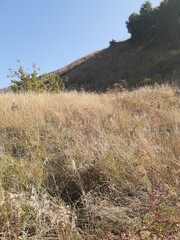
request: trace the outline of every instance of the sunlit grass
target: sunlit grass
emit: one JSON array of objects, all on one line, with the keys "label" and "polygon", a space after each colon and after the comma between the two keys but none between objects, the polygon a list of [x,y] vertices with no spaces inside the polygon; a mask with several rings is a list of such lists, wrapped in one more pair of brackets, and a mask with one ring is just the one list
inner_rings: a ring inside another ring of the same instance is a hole
[{"label": "sunlit grass", "polygon": [[0,194],[1,198],[0,207],[0,233],[3,239],[44,239],[48,237],[52,239],[116,239],[117,235],[121,240],[125,234],[131,239],[139,239],[139,236],[150,239],[150,235],[172,237],[179,239],[179,207],[178,197],[180,193],[179,187],[180,167],[180,100],[176,89],[166,86],[157,86],[153,88],[147,87],[131,92],[104,94],[95,94],[71,92],[55,94],[0,94]]}]

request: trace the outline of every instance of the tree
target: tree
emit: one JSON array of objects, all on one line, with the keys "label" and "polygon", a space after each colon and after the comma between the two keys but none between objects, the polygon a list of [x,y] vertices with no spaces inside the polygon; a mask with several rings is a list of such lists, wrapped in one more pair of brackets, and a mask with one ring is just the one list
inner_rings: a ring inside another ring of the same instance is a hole
[{"label": "tree", "polygon": [[147,1],[142,5],[138,14],[134,13],[130,15],[128,20],[126,23],[128,31],[131,35],[131,41],[145,42],[149,40],[155,43],[163,43],[171,41],[175,41],[180,40],[180,0],[163,0],[160,4],[160,6],[155,8],[154,9],[149,1]]},{"label": "tree", "polygon": [[145,41],[153,39],[154,30],[155,20],[153,13],[153,9],[151,3],[148,1],[141,6],[139,13],[139,24],[141,29],[140,32],[140,37]]},{"label": "tree", "polygon": [[146,1],[141,7],[139,12],[141,16],[146,16],[152,12],[153,11],[152,4],[148,1]]},{"label": "tree", "polygon": [[157,42],[163,42],[174,41],[180,39],[180,1],[178,0],[165,0],[163,1],[162,1],[158,9],[156,17],[157,32],[156,36],[157,40]]},{"label": "tree", "polygon": [[139,30],[138,24],[139,16],[137,13],[132,13],[129,17],[127,22],[126,20],[126,24],[128,31],[131,35],[132,39],[133,39],[137,38]]},{"label": "tree", "polygon": [[148,1],[142,5],[140,9],[139,14],[135,13],[132,13],[129,17],[128,22],[127,20],[126,24],[128,31],[131,35],[132,40],[139,40],[143,41],[149,38],[151,38],[151,35],[150,37],[153,28],[154,20],[152,16],[153,9],[151,3]]}]

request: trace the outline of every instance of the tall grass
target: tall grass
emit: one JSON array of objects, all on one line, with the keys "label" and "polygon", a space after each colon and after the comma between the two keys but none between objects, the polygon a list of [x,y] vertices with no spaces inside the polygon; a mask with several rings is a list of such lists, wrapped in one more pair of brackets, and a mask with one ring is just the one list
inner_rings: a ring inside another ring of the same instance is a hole
[{"label": "tall grass", "polygon": [[94,94],[73,92],[54,94],[0,94],[0,233],[1,239],[123,239],[180,239],[180,205],[179,201],[180,189],[180,100],[176,89],[166,86],[157,86],[152,88],[147,87],[131,92],[104,94]]}]

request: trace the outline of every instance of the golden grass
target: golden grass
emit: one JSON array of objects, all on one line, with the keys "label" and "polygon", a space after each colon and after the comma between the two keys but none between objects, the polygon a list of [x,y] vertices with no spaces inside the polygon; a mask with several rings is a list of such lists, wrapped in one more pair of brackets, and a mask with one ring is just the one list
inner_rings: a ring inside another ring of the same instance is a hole
[{"label": "golden grass", "polygon": [[71,92],[55,94],[0,94],[0,231],[1,239],[152,239],[179,239],[180,206],[179,202],[180,188],[180,100],[175,89],[168,86],[157,86],[153,88],[147,87],[135,91],[111,94],[94,94]]}]

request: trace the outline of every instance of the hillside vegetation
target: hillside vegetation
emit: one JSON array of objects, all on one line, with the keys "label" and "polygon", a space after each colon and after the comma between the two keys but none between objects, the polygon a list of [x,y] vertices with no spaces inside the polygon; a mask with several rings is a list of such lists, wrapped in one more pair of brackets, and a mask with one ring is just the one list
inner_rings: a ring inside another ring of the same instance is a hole
[{"label": "hillside vegetation", "polygon": [[127,20],[126,24],[128,31],[131,35],[130,39],[122,42],[118,42],[114,40],[110,41],[110,46],[107,48],[84,57],[63,68],[56,71],[59,75],[68,77],[69,81],[69,88],[72,89],[101,92],[113,87],[116,82],[123,87],[129,89],[146,85],[151,85],[155,83],[169,83],[174,82],[179,85],[180,73],[180,7],[180,0],[163,0],[158,7],[153,8],[150,2],[146,1],[141,7],[138,13],[132,13]]},{"label": "hillside vegetation", "polygon": [[69,92],[54,94],[47,93],[41,94],[0,94],[0,239],[55,239],[73,240],[77,239],[90,240],[107,239],[180,239],[180,204],[179,200],[180,192],[180,105],[179,90],[168,86],[157,86],[152,88],[146,87],[130,92],[103,94]]},{"label": "hillside vegetation", "polygon": [[29,73],[21,65],[17,71],[10,71],[10,76],[12,85],[7,89],[1,91],[11,90],[15,92],[57,92],[67,90],[82,90],[92,92],[102,92],[111,91],[114,89],[121,91],[125,89],[129,90],[143,86],[156,84],[154,83],[162,84],[166,83],[180,86],[180,10],[180,0],[163,0],[158,7],[153,8],[150,2],[146,1],[141,7],[138,13],[132,13],[126,22],[127,29],[131,36],[128,40],[120,42],[113,40],[109,42],[109,47],[100,51],[97,51],[81,58],[68,65],[63,68],[56,71],[38,76],[38,69],[33,64],[33,72]]},{"label": "hillside vegetation", "polygon": [[85,61],[80,59],[72,64],[62,69],[55,71],[61,76],[69,78],[68,85],[68,89],[75,89],[79,90],[103,92],[108,90],[109,86],[111,89],[115,83],[118,83],[129,89],[135,88],[141,86],[157,83],[170,83],[174,82],[179,85],[180,73],[180,41],[167,43],[168,44],[155,45],[148,43],[142,44],[138,46],[133,45],[130,40],[122,42],[117,42],[108,48],[95,53],[89,56]]}]

